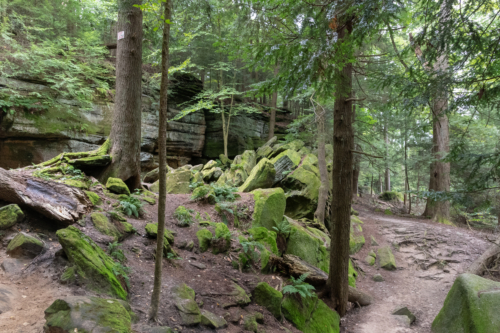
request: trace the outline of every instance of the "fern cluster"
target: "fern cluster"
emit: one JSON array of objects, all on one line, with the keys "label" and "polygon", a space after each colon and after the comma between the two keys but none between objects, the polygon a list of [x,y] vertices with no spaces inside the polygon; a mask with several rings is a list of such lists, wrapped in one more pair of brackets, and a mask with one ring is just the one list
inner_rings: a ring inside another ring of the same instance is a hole
[{"label": "fern cluster", "polygon": [[124,254],[122,249],[118,248],[120,247],[120,245],[116,240],[115,242],[109,243],[108,246],[108,252],[111,257],[122,263],[126,260],[126,258]]},{"label": "fern cluster", "polygon": [[272,228],[277,232],[278,235],[282,235],[286,237],[288,237],[289,234],[291,229],[290,224],[286,218],[282,218],[284,219],[275,227]]},{"label": "fern cluster", "polygon": [[305,282],[305,280],[309,274],[310,273],[305,273],[307,274],[303,274],[297,279],[295,279],[292,275],[291,280],[291,284],[285,286],[282,290],[283,294],[288,294],[292,295],[296,294],[300,295],[301,298],[305,298],[314,296],[314,293],[315,287]]},{"label": "fern cluster", "polygon": [[193,220],[192,214],[195,212],[191,209],[187,209],[186,207],[182,206],[178,206],[174,212],[174,216],[178,221],[179,226],[189,226],[194,223],[194,218]]},{"label": "fern cluster", "polygon": [[240,197],[237,193],[238,188],[225,185],[220,185],[215,183],[209,184],[211,185],[204,184],[195,188],[191,197],[191,200],[199,200],[206,201],[213,204],[226,201],[227,202],[233,202]]},{"label": "fern cluster", "polygon": [[142,208],[144,204],[138,199],[132,196],[131,196],[126,199],[120,201],[120,208],[125,215],[130,216],[134,215],[137,219],[139,216],[142,212]]}]

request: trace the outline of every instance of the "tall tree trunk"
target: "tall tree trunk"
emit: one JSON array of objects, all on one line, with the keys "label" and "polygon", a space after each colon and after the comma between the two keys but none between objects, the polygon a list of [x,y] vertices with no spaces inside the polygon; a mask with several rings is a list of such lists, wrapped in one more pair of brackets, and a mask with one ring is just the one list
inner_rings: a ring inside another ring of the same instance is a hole
[{"label": "tall tree trunk", "polygon": [[[155,266],[154,283],[149,314],[149,319],[157,321],[158,310],[159,306],[162,280],[162,264],[164,240],[165,219],[167,188],[166,190],[167,172],[167,138],[168,84],[169,52],[169,46],[170,24],[164,23],[163,31],[161,77],[160,98],[159,130],[158,134],[159,156],[159,190],[158,213],[158,222],[157,245],[155,261]],[[164,16],[165,20],[171,20],[171,5],[170,0],[166,0],[164,7]]]},{"label": "tall tree trunk", "polygon": [[328,198],[329,186],[330,185],[327,168],[326,157],[326,152],[325,148],[326,140],[325,121],[326,113],[325,109],[320,105],[318,103],[318,108],[314,107],[314,102],[311,96],[311,101],[313,104],[313,108],[315,111],[316,116],[315,118],[317,126],[318,140],[318,168],[319,168],[321,184],[319,190],[318,199],[318,203],[317,208],[314,214],[314,218],[319,224],[324,224],[325,220],[325,214],[326,202]]},{"label": "tall tree trunk", "polygon": [[[360,159],[359,155],[355,154],[353,157],[353,163],[354,169],[353,167],[352,187],[352,194],[354,198],[359,194],[358,191],[358,184],[360,172]],[[361,147],[359,145],[355,145],[356,150],[360,150]]]},{"label": "tall tree trunk", "polygon": [[385,164],[386,162],[385,175],[385,190],[387,191],[391,191],[390,168],[389,170],[389,143],[388,128],[387,119],[385,119],[384,130],[384,139],[386,151],[386,159]]},{"label": "tall tree trunk", "polygon": [[373,194],[373,173],[371,176],[371,181],[370,192],[370,196],[374,195]]},{"label": "tall tree trunk", "polygon": [[381,174],[379,170],[379,193],[382,193],[383,191],[383,184]]},{"label": "tall tree trunk", "polygon": [[124,180],[130,189],[141,188],[140,166],[141,122],[142,69],[142,24],[143,18],[142,11],[133,5],[140,5],[142,0],[118,0],[118,31],[124,31],[124,38],[117,41],[116,84],[115,105],[110,136],[112,163],[102,171],[99,177],[104,184],[108,177],[115,177]]},{"label": "tall tree trunk", "polygon": [[[274,131],[276,120],[276,116],[277,100],[278,94],[277,89],[272,95],[270,116],[269,129],[268,141],[272,138],[274,137]],[[278,73],[279,67],[277,64],[274,69],[274,76],[276,77]]]},{"label": "tall tree trunk", "polygon": [[[353,142],[352,115],[352,100],[350,100],[352,88],[352,63],[345,63],[342,68],[337,69],[336,90],[334,109],[334,130],[333,137],[334,149],[333,170],[332,174],[333,184],[331,226],[331,241],[330,262],[328,284],[330,294],[339,314],[342,318],[346,314],[348,298],[348,278],[350,223],[352,192],[352,164],[353,160],[352,153]],[[338,43],[342,47],[352,30],[353,26],[352,19],[350,17],[337,28]]]}]

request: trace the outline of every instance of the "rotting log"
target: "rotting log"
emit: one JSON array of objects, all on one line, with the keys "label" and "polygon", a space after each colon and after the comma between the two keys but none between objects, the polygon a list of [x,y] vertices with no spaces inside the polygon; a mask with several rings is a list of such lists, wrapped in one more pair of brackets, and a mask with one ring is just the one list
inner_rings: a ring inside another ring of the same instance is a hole
[{"label": "rotting log", "polygon": [[80,219],[82,215],[88,212],[91,203],[84,192],[78,188],[55,182],[33,177],[21,172],[10,171],[0,168],[0,200],[11,203],[30,208],[46,217],[64,224],[68,225],[73,223]]},{"label": "rotting log", "polygon": [[495,240],[495,241],[489,248],[468,267],[466,273],[474,274],[480,276],[485,272],[490,265],[500,254],[500,237]]},{"label": "rotting log", "polygon": [[[282,257],[271,256],[270,261],[271,265],[277,268],[277,270],[291,276],[298,277],[304,274],[308,274],[305,281],[316,287],[322,287],[327,283],[328,276],[325,272],[294,255],[286,254]],[[363,307],[371,304],[373,300],[372,296],[364,292],[349,286],[348,299],[349,302],[356,303]]]}]

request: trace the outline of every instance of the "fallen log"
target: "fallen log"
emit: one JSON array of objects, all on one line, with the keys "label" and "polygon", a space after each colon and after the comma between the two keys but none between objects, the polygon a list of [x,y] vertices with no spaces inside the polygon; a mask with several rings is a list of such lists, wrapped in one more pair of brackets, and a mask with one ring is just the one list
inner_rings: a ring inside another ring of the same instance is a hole
[{"label": "fallen log", "polygon": [[490,247],[467,268],[466,273],[474,274],[480,276],[487,270],[487,268],[493,261],[496,258],[500,255],[500,236]]},{"label": "fallen log", "polygon": [[[320,269],[308,263],[296,256],[286,254],[282,257],[271,256],[270,263],[279,271],[291,276],[298,277],[304,274],[308,274],[305,281],[316,287],[324,287],[328,279],[328,275]],[[348,298],[349,302],[356,303],[363,307],[371,304],[373,299],[371,295],[349,286],[349,291]]]},{"label": "fallen log", "polygon": [[64,224],[68,225],[73,223],[80,219],[83,214],[87,213],[91,203],[84,192],[78,188],[55,182],[33,177],[22,172],[10,171],[0,168],[0,200],[11,203],[30,208],[46,217]]}]

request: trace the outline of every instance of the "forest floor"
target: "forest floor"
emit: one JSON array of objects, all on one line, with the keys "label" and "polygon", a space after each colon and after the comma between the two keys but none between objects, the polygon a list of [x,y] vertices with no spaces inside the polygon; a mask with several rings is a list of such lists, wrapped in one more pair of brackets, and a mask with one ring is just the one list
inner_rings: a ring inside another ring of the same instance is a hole
[{"label": "forest floor", "polygon": [[[360,252],[352,256],[359,272],[357,288],[374,295],[374,303],[366,307],[351,309],[341,323],[341,332],[362,333],[381,333],[430,332],[430,327],[456,277],[487,248],[494,234],[437,224],[427,220],[377,213],[367,200],[358,199],[354,206],[364,224],[363,231],[366,243]],[[262,308],[254,304],[244,308],[223,309],[220,304],[224,304],[228,289],[234,280],[246,290],[251,290],[259,281],[265,281],[274,287],[282,283],[284,278],[274,274],[262,274],[255,272],[240,273],[231,266],[231,255],[214,255],[210,252],[200,253],[177,249],[182,260],[165,261],[163,272],[163,299],[160,309],[160,316],[163,323],[183,332],[207,332],[212,331],[202,327],[181,328],[179,314],[169,299],[171,286],[184,282],[196,291],[198,301],[203,301],[203,308],[228,318],[228,327],[217,331],[221,333],[233,333],[242,332],[241,317],[252,312],[262,312]],[[8,258],[4,251],[0,251],[0,261],[4,269],[0,271],[0,332],[11,333],[42,333],[44,322],[44,311],[57,298],[75,295],[83,296],[93,294],[79,285],[61,285],[59,278],[67,263],[57,255],[40,265],[30,274],[22,273],[21,269],[28,272],[29,262]],[[153,250],[156,242],[143,236],[128,237],[121,243],[131,271],[130,305],[140,318],[140,322],[134,325],[135,332],[141,332],[141,328],[146,322],[154,269]],[[170,198],[167,209],[167,227],[176,233],[175,244],[196,239],[194,227],[184,228],[177,226],[172,213],[179,204],[203,214],[207,211],[213,222],[219,222],[220,216],[213,210],[213,206],[189,201],[189,195],[175,195]],[[379,246],[371,244],[371,236],[381,245],[392,245],[398,269],[394,271],[387,271],[365,263],[365,258],[371,250],[376,251]],[[46,228],[38,221],[29,219],[15,228],[19,231],[37,231],[38,226],[44,234],[52,254],[61,248],[55,235],[56,228]],[[406,305],[418,318],[409,328],[401,326],[390,313],[399,305]],[[281,323],[264,310],[266,332],[298,331],[288,323]],[[141,219],[128,219],[140,232],[144,234],[144,224],[156,220],[157,205],[147,207],[146,216]],[[11,310],[2,312],[2,295],[11,292]],[[109,241],[96,234],[92,238],[105,248]],[[376,274],[381,274],[386,281],[376,283],[372,278]],[[245,193],[241,200],[243,205],[249,205],[250,201]],[[87,222],[86,233],[93,234],[91,223]],[[4,249],[7,243],[4,239]]]},{"label": "forest floor", "polygon": [[[359,217],[364,223],[363,229],[366,243],[360,252],[353,256],[358,267],[359,274],[356,287],[374,295],[374,303],[367,307],[352,309],[342,321],[341,332],[360,333],[402,333],[411,332],[426,333],[430,332],[432,322],[441,309],[445,299],[456,277],[464,271],[475,259],[481,255],[495,237],[490,233],[434,223],[425,219],[387,215],[381,212],[374,212],[374,208],[360,202],[353,207],[359,211]],[[371,250],[377,251],[378,246],[371,244],[371,235],[380,246],[392,245],[397,267],[396,271],[389,271],[365,264],[365,258]],[[408,328],[398,322],[391,314],[396,307],[405,305],[416,317],[416,321]],[[373,279],[374,274],[381,274],[385,281],[376,283]]]}]

